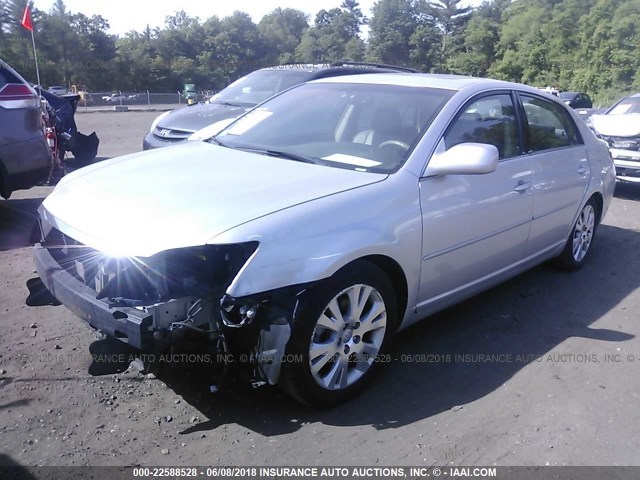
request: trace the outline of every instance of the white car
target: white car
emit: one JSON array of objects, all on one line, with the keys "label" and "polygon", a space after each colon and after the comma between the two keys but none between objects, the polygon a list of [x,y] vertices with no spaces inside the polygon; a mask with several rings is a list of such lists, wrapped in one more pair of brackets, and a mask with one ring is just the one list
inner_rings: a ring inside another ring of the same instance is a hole
[{"label": "white car", "polygon": [[589,120],[589,124],[599,138],[607,142],[615,164],[618,181],[632,183],[640,183],[640,93],[622,99],[603,114],[592,115]]},{"label": "white car", "polygon": [[607,211],[615,185],[614,168],[606,147],[562,102],[532,87],[484,79],[420,74],[377,74],[323,79],[300,85],[259,105],[207,141],[193,141],[177,147],[133,154],[93,165],[65,176],[39,209],[44,241],[33,250],[38,273],[49,290],[65,305],[95,328],[140,349],[169,348],[185,336],[201,338],[224,359],[235,358],[234,366],[251,372],[254,384],[278,384],[297,399],[310,404],[334,404],[355,395],[368,382],[395,331],[552,258],[567,269],[577,269],[587,260],[598,225]]},{"label": "white car", "polygon": [[103,96],[102,95],[102,100],[109,103],[116,102],[120,102],[126,100],[127,100],[127,96],[123,94],[113,93],[114,94]]}]

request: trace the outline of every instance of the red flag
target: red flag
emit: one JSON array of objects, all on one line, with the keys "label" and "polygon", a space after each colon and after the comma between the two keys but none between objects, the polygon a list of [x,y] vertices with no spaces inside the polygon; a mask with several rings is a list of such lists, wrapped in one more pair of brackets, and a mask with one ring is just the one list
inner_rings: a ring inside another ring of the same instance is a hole
[{"label": "red flag", "polygon": [[28,4],[25,8],[25,9],[21,23],[22,26],[27,29],[33,32],[33,27],[31,13],[29,6]]}]

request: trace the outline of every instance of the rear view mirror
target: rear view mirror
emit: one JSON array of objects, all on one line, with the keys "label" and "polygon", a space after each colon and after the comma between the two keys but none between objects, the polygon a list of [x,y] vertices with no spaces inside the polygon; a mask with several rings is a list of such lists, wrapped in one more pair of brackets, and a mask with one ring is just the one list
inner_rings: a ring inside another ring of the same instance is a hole
[{"label": "rear view mirror", "polygon": [[498,149],[494,146],[489,144],[473,143],[463,143],[454,146],[443,152],[436,152],[432,157],[423,176],[464,175],[486,174],[496,170],[499,158],[499,154]]}]

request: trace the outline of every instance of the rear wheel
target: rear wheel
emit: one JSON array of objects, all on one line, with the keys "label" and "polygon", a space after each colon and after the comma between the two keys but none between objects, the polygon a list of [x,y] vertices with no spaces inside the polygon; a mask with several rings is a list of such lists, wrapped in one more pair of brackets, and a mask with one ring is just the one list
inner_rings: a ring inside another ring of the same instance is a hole
[{"label": "rear wheel", "polygon": [[557,259],[557,262],[561,268],[571,271],[579,269],[585,263],[592,246],[599,221],[599,206],[593,197],[585,205],[581,211],[575,223],[562,253]]},{"label": "rear wheel", "polygon": [[380,268],[367,262],[358,262],[343,270],[310,291],[295,322],[287,349],[288,357],[296,361],[284,363],[280,383],[282,388],[301,402],[311,405],[330,405],[339,403],[353,397],[365,387],[377,367],[379,354],[384,350],[395,329],[396,323],[396,298],[394,290],[388,278]]}]

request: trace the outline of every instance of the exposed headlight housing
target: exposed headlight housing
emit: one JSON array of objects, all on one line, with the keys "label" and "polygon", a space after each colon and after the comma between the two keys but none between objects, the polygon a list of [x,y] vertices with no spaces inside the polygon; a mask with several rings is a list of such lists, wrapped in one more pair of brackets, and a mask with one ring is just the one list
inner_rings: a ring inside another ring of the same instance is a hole
[{"label": "exposed headlight housing", "polygon": [[[240,244],[222,245],[209,245],[171,250],[159,253],[148,258],[136,258],[130,260],[131,267],[127,272],[129,276],[126,281],[113,282],[113,286],[134,285],[138,287],[145,284],[151,289],[146,293],[147,298],[154,297],[158,301],[192,295],[199,296],[204,296],[214,291],[224,292],[250,257],[258,247],[258,242],[249,242]],[[132,298],[119,292],[118,297]],[[108,296],[112,296],[111,291]]]},{"label": "exposed headlight housing", "polygon": [[[213,292],[222,297],[228,287],[257,248],[259,242],[251,242],[223,245],[208,245],[163,251],[150,257],[111,257],[104,253],[76,243],[71,239],[63,240],[61,233],[54,229],[46,237],[44,246],[55,252],[61,264],[75,265],[78,275],[85,284],[96,290],[97,298],[112,301],[122,301],[130,306],[148,305],[184,297],[206,297]],[[73,243],[73,248],[64,248]]]}]

